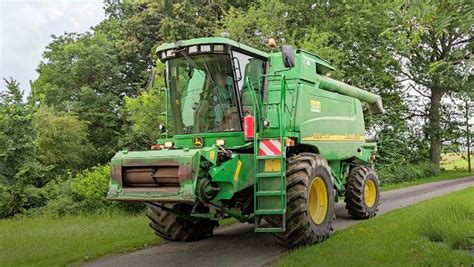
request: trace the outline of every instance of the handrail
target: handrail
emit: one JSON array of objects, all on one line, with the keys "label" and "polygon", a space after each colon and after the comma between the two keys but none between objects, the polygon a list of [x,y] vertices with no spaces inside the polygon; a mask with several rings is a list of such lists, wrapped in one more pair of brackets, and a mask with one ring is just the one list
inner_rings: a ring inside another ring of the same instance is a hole
[{"label": "handrail", "polygon": [[[291,110],[286,106],[286,89],[288,86],[285,77],[285,75],[281,74],[265,74],[260,76],[257,82],[259,85],[265,77],[271,78],[269,77],[280,78],[280,98],[278,103],[271,103],[262,101],[262,107],[270,105],[277,105],[278,119],[279,128],[280,132],[280,137],[282,137],[284,130],[287,127],[282,124],[286,122],[285,109]],[[267,112],[266,108],[265,111],[259,109],[259,130],[260,128],[261,119],[263,119],[262,114],[263,112]],[[251,84],[250,80],[247,76],[247,83]],[[268,89],[267,92],[268,94]]]},{"label": "handrail", "polygon": [[254,110],[254,112],[255,120],[259,120],[261,113],[260,106],[252,83],[251,82],[249,77],[246,78],[247,87],[249,91],[251,98],[252,103]]}]

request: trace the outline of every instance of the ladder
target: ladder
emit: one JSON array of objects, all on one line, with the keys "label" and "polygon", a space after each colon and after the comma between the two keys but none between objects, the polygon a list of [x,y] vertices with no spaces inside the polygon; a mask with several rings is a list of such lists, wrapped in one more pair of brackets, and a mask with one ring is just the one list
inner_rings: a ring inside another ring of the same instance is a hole
[{"label": "ladder", "polygon": [[[269,83],[267,89],[267,98],[259,105],[255,96],[252,97],[256,107],[255,118],[256,124],[254,128],[254,209],[256,232],[284,232],[286,228],[285,214],[286,212],[286,154],[285,121],[284,114],[286,82],[283,75],[267,75]],[[273,120],[266,128],[263,122],[269,114],[269,110]],[[262,224],[263,217],[267,222],[271,220],[271,224]],[[255,94],[252,87],[249,87],[251,91]]]}]

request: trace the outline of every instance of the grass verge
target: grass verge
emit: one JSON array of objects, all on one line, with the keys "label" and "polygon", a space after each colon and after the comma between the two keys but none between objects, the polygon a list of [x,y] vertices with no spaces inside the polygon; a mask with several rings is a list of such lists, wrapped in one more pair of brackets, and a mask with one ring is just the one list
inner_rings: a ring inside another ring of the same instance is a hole
[{"label": "grass verge", "polygon": [[[9,220],[0,220],[0,266],[61,266],[91,260],[109,254],[113,254],[130,251],[159,243],[160,239],[155,235],[148,225],[148,219],[143,214],[131,215],[118,212],[113,212],[93,215],[75,216],[68,216],[60,218],[42,217],[29,218],[21,217]],[[233,218],[229,218],[220,221],[220,228],[239,222]]]},{"label": "grass verge", "polygon": [[409,207],[391,212],[381,217],[377,217],[336,233],[323,243],[292,251],[277,262],[277,266],[470,266],[474,264],[474,193],[473,187],[467,189],[422,202]]},{"label": "grass verge", "polygon": [[34,218],[20,218],[8,220],[0,220],[0,266],[61,266],[76,262],[84,261],[108,254],[128,251],[158,243],[159,239],[148,226],[147,218],[143,214],[135,215],[129,215],[118,212],[93,215],[81,216],[68,216],[61,218],[40,217]]},{"label": "grass verge", "polygon": [[474,176],[474,173],[467,173],[467,171],[444,171],[439,174],[435,176],[432,176],[418,179],[394,184],[382,184],[381,189],[383,191],[388,191],[418,185],[427,183],[440,181],[452,179],[461,178],[470,176]]}]

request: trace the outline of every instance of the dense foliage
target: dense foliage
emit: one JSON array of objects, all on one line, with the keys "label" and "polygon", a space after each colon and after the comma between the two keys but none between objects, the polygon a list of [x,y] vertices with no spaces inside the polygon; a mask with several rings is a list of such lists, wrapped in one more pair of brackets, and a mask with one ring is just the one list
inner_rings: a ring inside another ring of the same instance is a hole
[{"label": "dense foliage", "polygon": [[473,98],[473,41],[474,7],[467,1],[450,2],[426,1],[419,2],[405,1],[287,1],[276,0],[238,1],[186,1],[105,1],[104,8],[107,17],[91,32],[56,35],[46,48],[38,68],[39,77],[31,84],[31,94],[26,102],[18,83],[12,79],[6,80],[0,99],[0,217],[8,217],[18,213],[52,212],[58,215],[107,208],[117,205],[104,201],[109,173],[107,163],[114,152],[122,148],[141,149],[149,147],[159,136],[158,126],[164,120],[163,64],[156,65],[155,47],[163,42],[228,33],[229,37],[264,50],[269,50],[265,43],[269,37],[276,38],[278,45],[291,44],[319,54],[338,68],[331,76],[381,95],[387,111],[381,116],[366,115],[367,134],[379,145],[377,166],[383,182],[400,182],[402,178],[416,178],[438,172],[440,152],[458,152],[465,142],[462,125],[465,120],[463,111],[468,100]]}]

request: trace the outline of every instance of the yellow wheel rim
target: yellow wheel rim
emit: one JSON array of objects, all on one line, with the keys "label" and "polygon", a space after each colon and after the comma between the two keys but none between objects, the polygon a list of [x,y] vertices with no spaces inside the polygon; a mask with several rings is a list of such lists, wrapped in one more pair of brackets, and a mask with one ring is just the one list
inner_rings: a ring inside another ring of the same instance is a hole
[{"label": "yellow wheel rim", "polygon": [[364,199],[366,206],[370,208],[373,207],[376,201],[376,194],[377,196],[376,187],[374,181],[370,180],[368,180],[364,188]]},{"label": "yellow wheel rim", "polygon": [[310,187],[309,194],[309,211],[311,218],[315,224],[319,224],[323,223],[327,213],[328,207],[328,198],[326,186],[323,179],[321,177],[317,177],[312,180]]}]

